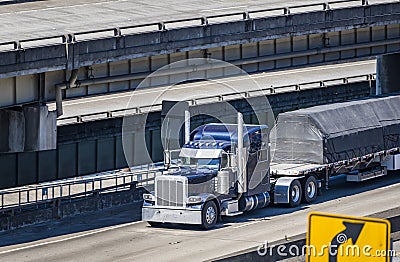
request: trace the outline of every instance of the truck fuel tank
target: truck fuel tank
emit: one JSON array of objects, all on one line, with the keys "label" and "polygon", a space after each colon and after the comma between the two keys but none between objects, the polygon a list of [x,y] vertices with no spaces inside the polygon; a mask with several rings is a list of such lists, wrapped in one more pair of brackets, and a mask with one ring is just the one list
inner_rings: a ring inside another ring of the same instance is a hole
[{"label": "truck fuel tank", "polygon": [[268,192],[263,193],[252,196],[242,197],[239,201],[239,210],[242,211],[250,211],[252,210],[266,207],[270,202],[270,196]]}]

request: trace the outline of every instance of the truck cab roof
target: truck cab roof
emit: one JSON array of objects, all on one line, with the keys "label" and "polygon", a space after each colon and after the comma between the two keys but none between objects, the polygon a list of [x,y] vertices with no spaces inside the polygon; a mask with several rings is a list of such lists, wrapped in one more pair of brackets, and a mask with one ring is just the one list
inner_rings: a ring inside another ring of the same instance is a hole
[{"label": "truck cab roof", "polygon": [[[198,127],[192,131],[190,138],[191,142],[208,141],[213,141],[221,143],[225,145],[229,145],[233,142],[237,142],[238,140],[237,128],[237,124],[233,124],[211,123],[213,124],[208,124]],[[266,125],[244,125],[244,140],[246,140],[253,135],[261,133],[262,131],[267,132],[268,126]]]}]

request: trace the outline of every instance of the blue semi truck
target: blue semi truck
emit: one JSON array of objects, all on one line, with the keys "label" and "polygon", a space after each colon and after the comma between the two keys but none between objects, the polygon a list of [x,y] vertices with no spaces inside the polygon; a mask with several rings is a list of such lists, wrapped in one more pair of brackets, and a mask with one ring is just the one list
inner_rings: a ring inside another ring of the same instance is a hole
[{"label": "blue semi truck", "polygon": [[400,170],[400,95],[314,107],[280,114],[275,127],[269,130],[267,125],[247,125],[243,123],[243,117],[239,112],[237,124],[206,124],[189,132],[190,123],[186,122],[185,143],[178,153],[180,159],[172,161],[172,152],[165,151],[165,172],[155,178],[154,191],[144,194],[144,202],[142,210],[142,219],[152,225],[159,225],[165,223],[177,223],[199,225],[206,229],[212,228],[222,216],[235,216],[254,209],[266,207],[271,202],[292,207],[315,201],[323,184],[328,188],[330,176],[345,174],[348,182],[358,182],[386,175],[388,170]]}]

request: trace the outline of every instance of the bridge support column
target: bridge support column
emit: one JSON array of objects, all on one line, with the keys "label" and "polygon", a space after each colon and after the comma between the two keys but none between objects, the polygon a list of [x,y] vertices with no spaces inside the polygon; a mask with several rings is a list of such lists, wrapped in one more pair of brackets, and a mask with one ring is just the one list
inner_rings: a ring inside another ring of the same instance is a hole
[{"label": "bridge support column", "polygon": [[378,56],[377,61],[377,69],[376,88],[375,92],[371,92],[375,95],[392,93],[396,92],[400,92],[400,53],[396,53],[394,54],[384,55]]},{"label": "bridge support column", "polygon": [[49,112],[47,106],[41,106],[36,105],[32,106],[24,106],[15,110],[5,109],[0,109],[0,152],[2,153],[21,152],[46,150],[55,149],[57,140],[56,131],[57,128],[56,123],[56,112]]},{"label": "bridge support column", "polygon": [[48,111],[48,108],[45,104],[40,106],[27,106],[23,107],[23,111],[25,120],[25,146],[24,151],[37,151],[55,149],[56,147],[56,135],[57,131],[56,120],[57,116],[55,111],[51,112]]},{"label": "bridge support column", "polygon": [[20,152],[24,151],[25,135],[24,137],[25,131],[25,123],[23,113],[19,111],[15,110],[1,109],[0,112],[0,152]]}]

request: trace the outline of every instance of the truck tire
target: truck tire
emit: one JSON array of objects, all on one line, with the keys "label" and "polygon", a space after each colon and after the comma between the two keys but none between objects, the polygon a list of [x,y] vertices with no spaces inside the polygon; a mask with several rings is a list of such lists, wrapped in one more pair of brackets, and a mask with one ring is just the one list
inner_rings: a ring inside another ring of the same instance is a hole
[{"label": "truck tire", "polygon": [[296,207],[300,205],[302,198],[302,188],[301,183],[297,180],[293,180],[290,185],[289,192],[289,206],[292,207]]},{"label": "truck tire", "polygon": [[309,176],[305,181],[303,185],[303,202],[308,204],[313,202],[316,200],[318,193],[318,187],[316,178],[313,176]]},{"label": "truck tire", "polygon": [[202,227],[205,229],[209,229],[215,226],[216,223],[218,218],[218,212],[216,204],[215,205],[214,201],[206,201],[204,205],[202,211]]}]

